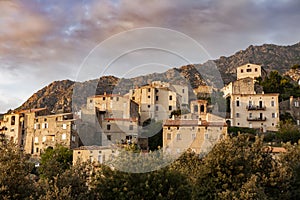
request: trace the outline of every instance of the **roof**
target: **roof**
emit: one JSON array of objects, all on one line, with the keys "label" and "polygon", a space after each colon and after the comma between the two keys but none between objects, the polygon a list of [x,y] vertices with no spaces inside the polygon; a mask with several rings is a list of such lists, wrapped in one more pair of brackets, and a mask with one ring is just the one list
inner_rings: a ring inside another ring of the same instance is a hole
[{"label": "roof", "polygon": [[205,120],[200,120],[202,121],[190,119],[187,120],[183,119],[176,119],[174,120],[166,120],[164,124],[164,126],[222,126],[224,127],[228,125],[224,122],[208,122]]},{"label": "roof", "polygon": [[105,118],[105,120],[110,121],[129,121],[136,122],[137,120],[137,118]]},{"label": "roof", "polygon": [[83,146],[76,148],[72,149],[75,150],[103,150],[112,149],[116,149],[116,147],[112,146],[100,146],[94,145],[92,146]]},{"label": "roof", "polygon": [[95,98],[110,97],[122,97],[127,98],[122,95],[118,94],[102,94],[100,95],[96,95],[88,97],[89,98]]},{"label": "roof", "polygon": [[28,113],[37,112],[45,110],[47,110],[46,106],[45,108],[38,108],[32,109],[22,110],[15,113]]},{"label": "roof", "polygon": [[283,147],[275,147],[269,146],[265,148],[267,149],[265,150],[270,150],[271,153],[284,153],[288,151]]}]

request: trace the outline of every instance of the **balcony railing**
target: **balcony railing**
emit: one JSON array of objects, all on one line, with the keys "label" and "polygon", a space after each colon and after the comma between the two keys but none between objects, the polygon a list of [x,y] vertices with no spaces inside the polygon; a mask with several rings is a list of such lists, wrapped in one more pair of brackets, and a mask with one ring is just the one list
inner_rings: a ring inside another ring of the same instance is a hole
[{"label": "balcony railing", "polygon": [[250,121],[266,121],[266,117],[260,117],[252,118],[254,117],[250,118],[248,116],[247,120]]},{"label": "balcony railing", "polygon": [[247,105],[246,108],[248,110],[265,110],[266,108],[266,106],[261,106],[251,105]]}]

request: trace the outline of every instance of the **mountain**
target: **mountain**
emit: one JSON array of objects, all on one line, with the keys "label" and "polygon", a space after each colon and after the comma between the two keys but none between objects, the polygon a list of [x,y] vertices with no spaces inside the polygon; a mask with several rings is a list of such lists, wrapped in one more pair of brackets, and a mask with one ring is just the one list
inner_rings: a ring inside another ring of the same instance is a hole
[{"label": "mountain", "polygon": [[234,55],[227,57],[223,56],[218,59],[201,64],[193,64],[171,69],[163,73],[154,73],[129,79],[121,79],[111,76],[106,76],[96,79],[84,82],[75,82],[68,80],[60,81],[56,81],[45,87],[34,94],[16,110],[32,108],[46,107],[56,112],[62,110],[67,111],[71,111],[73,102],[73,109],[78,110],[86,101],[86,97],[97,94],[110,93],[118,93],[125,94],[128,90],[137,86],[145,85],[153,81],[159,80],[169,82],[175,84],[189,84],[190,88],[195,88],[201,85],[217,81],[222,81],[215,73],[213,70],[204,74],[200,74],[203,70],[201,69],[212,69],[215,65],[220,73],[225,84],[226,84],[236,79],[236,68],[241,65],[248,63],[261,64],[267,72],[272,70],[276,70],[283,74],[290,70],[291,66],[300,64],[300,42],[293,45],[285,46],[280,46],[272,44],[266,44],[259,46],[250,45],[247,49],[238,51]]}]

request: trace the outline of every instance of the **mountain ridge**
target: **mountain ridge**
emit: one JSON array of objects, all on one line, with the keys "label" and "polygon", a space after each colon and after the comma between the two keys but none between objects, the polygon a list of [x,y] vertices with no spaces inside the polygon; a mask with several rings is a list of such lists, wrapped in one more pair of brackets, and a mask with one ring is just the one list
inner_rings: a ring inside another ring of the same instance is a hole
[{"label": "mountain ridge", "polygon": [[[265,44],[258,46],[251,45],[244,50],[240,50],[230,56],[221,56],[220,58],[201,64],[190,64],[175,68],[170,69],[162,73],[153,73],[128,79],[123,79],[113,76],[105,76],[95,79],[83,82],[77,82],[69,80],[55,81],[35,93],[16,110],[43,107],[47,107],[55,112],[63,111],[64,112],[71,112],[73,103],[73,108],[77,110],[86,103],[86,96],[89,96],[106,93],[123,93],[134,87],[144,85],[157,80],[170,82],[174,84],[189,84],[190,88],[195,88],[201,85],[205,85],[209,80],[205,81],[199,71],[199,69],[207,64],[216,66],[220,73],[224,83],[226,84],[236,79],[236,68],[241,65],[248,63],[261,64],[267,72],[274,70],[279,71],[282,75],[289,70],[292,65],[300,64],[300,42],[297,43],[292,45],[283,46],[272,44]],[[72,101],[73,91],[74,89],[76,94],[81,95],[74,104]]]}]

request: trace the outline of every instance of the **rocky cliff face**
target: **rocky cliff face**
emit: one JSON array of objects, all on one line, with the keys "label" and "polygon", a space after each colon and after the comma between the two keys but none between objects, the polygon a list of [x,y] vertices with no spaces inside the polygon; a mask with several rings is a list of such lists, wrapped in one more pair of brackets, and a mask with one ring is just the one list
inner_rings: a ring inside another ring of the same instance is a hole
[{"label": "rocky cliff face", "polygon": [[277,70],[282,74],[290,70],[290,67],[296,64],[300,64],[300,43],[289,46],[279,46],[271,44],[266,44],[259,46],[249,46],[246,50],[242,50],[229,57],[220,57],[219,59],[202,64],[190,65],[183,66],[179,68],[174,68],[169,70],[164,73],[155,73],[130,79],[121,79],[111,76],[105,76],[94,80],[78,83],[68,80],[54,82],[40,90],[29,98],[18,110],[31,108],[46,107],[56,112],[63,109],[66,111],[71,111],[73,90],[77,96],[73,106],[77,111],[86,101],[86,97],[97,94],[110,93],[119,93],[124,94],[134,87],[144,85],[157,80],[168,82],[175,84],[189,84],[190,88],[195,88],[201,85],[205,85],[206,82],[216,81],[220,77],[214,76],[213,72],[207,76],[204,76],[206,80],[205,81],[200,73],[203,66],[209,67],[215,65],[219,71],[225,84],[226,84],[236,79],[236,68],[241,65],[248,63],[261,64],[267,72],[273,70]]}]

